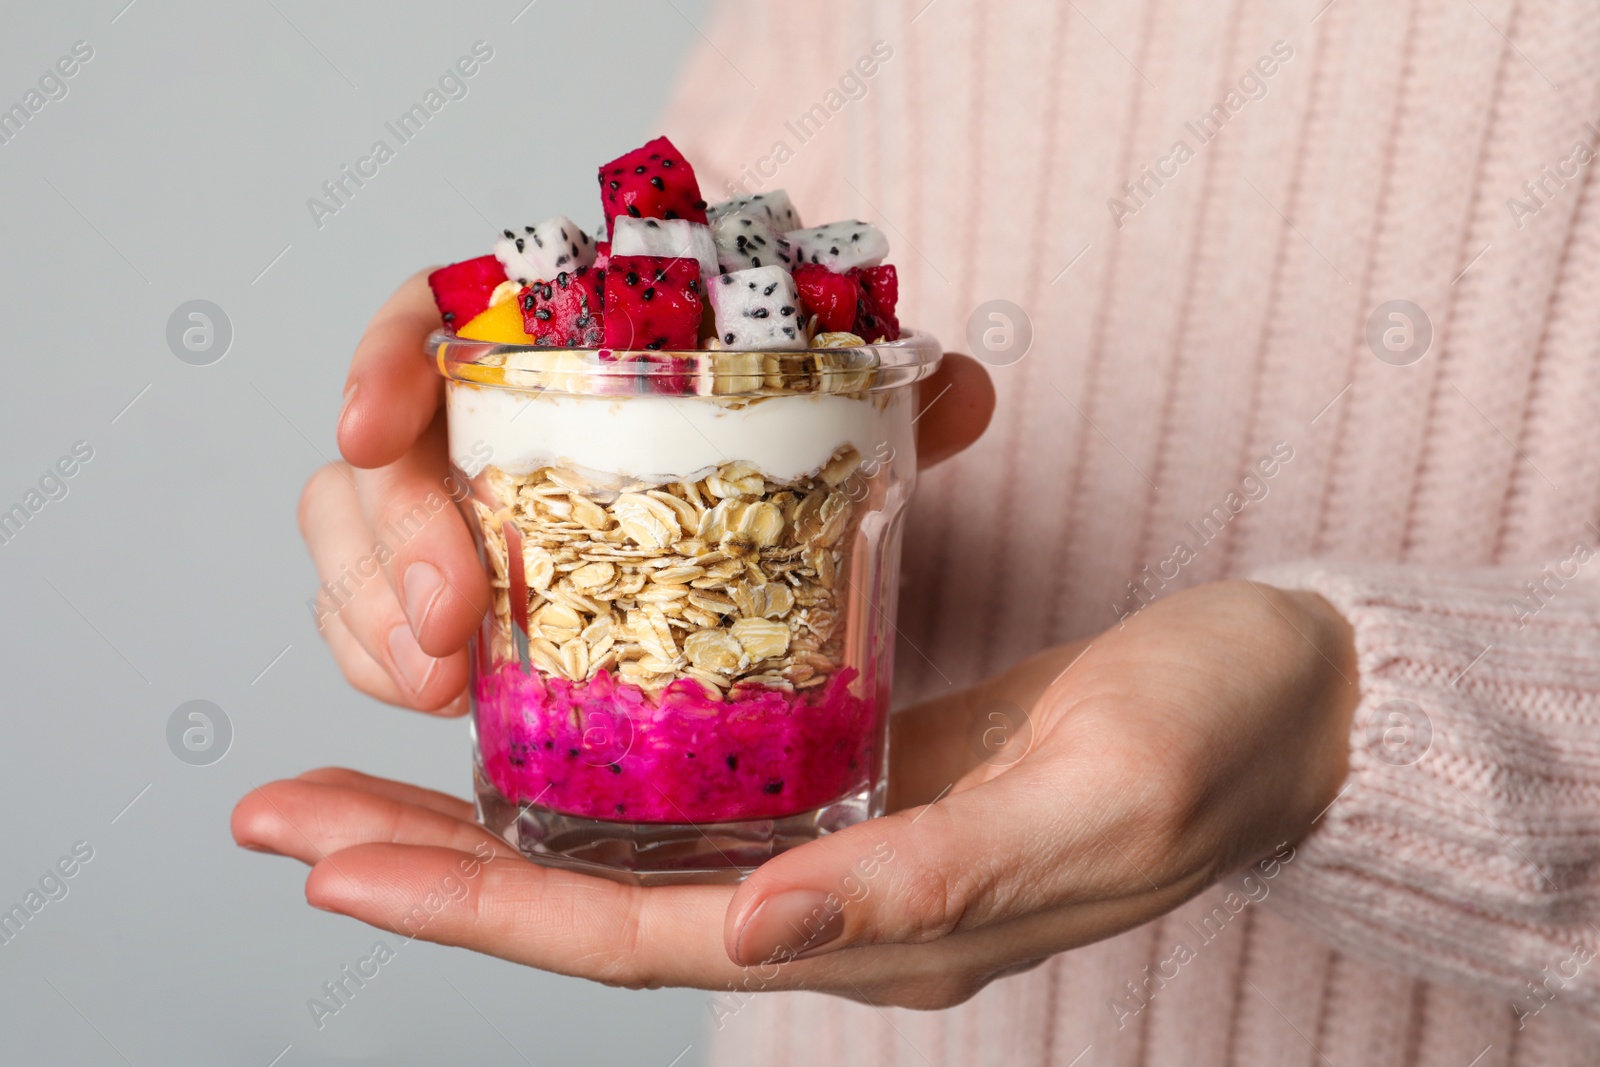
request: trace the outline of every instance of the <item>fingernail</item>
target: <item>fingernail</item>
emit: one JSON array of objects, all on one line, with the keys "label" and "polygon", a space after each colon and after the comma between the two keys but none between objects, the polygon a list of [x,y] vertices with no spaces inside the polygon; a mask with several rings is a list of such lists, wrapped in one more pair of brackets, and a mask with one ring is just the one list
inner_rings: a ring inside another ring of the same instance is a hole
[{"label": "fingernail", "polygon": [[351,409],[353,401],[359,387],[359,380],[355,380],[348,383],[343,394],[344,398],[342,407],[336,423],[336,433],[342,431],[344,423]]},{"label": "fingernail", "polygon": [[843,931],[842,901],[833,897],[834,906],[830,906],[830,895],[819,891],[795,890],[778,894],[760,903],[744,922],[736,936],[734,956],[737,963],[748,966],[791,958],[833,942]]},{"label": "fingernail", "polygon": [[438,568],[428,562],[418,561],[408,565],[403,578],[403,588],[406,611],[414,631],[419,635],[443,586],[443,577]]},{"label": "fingernail", "polygon": [[390,631],[387,643],[392,659],[404,682],[413,694],[419,694],[427,684],[439,661],[427,655],[421,648],[408,625],[397,625]]}]

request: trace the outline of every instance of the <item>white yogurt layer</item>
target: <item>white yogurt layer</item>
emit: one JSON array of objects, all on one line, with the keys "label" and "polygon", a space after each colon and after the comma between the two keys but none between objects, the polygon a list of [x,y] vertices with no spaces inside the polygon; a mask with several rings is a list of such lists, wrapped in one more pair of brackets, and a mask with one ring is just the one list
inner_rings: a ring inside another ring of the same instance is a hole
[{"label": "white yogurt layer", "polygon": [[525,474],[545,465],[566,468],[602,484],[700,479],[721,464],[740,460],[752,464],[771,480],[790,481],[815,473],[842,447],[852,444],[863,457],[911,457],[914,453],[910,388],[858,399],[834,394],[807,393],[740,402],[701,397],[630,396],[614,397],[516,391],[453,381],[447,383],[448,442],[453,462],[471,478],[490,465],[512,474]]}]

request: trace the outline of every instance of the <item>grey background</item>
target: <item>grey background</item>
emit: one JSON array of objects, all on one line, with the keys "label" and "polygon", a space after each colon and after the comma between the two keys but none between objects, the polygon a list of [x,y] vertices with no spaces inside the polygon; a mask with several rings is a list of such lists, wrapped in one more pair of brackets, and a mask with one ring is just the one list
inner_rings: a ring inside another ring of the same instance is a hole
[{"label": "grey background", "polygon": [[[332,430],[348,355],[372,309],[417,266],[486,253],[493,229],[563,212],[590,226],[600,217],[593,167],[653,134],[654,114],[708,12],[704,0],[497,0],[478,3],[144,0],[29,4],[8,0],[0,43],[0,105],[10,107],[79,39],[95,55],[0,153],[0,301],[10,339],[0,436],[0,512],[14,505],[75,442],[87,441],[95,455],[0,553],[6,727],[0,746],[0,911],[19,901],[76,841],[89,841],[95,856],[0,954],[0,1016],[5,1062],[144,1065],[386,1063],[670,1064],[703,1063],[707,1009],[699,992],[621,992],[431,945],[411,944],[318,1032],[305,1000],[369,951],[380,933],[304,905],[300,864],[236,850],[227,831],[231,805],[253,786],[315,766],[339,763],[465,795],[469,781],[466,725],[393,710],[348,690],[316,633],[306,603],[316,581],[295,527],[294,505],[305,476],[336,452]],[[353,164],[478,39],[496,50],[463,99],[451,102],[319,231],[304,203],[344,164]],[[232,350],[210,367],[181,363],[165,343],[169,313],[192,298],[215,301],[233,321]],[[210,767],[184,764],[166,746],[168,716],[195,698],[216,702],[233,722],[232,750]]]}]

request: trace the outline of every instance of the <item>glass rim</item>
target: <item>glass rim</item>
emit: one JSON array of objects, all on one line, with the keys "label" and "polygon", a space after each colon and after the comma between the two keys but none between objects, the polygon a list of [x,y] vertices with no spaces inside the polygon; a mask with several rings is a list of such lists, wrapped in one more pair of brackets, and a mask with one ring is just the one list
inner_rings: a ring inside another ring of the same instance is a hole
[{"label": "glass rim", "polygon": [[922,331],[905,331],[899,339],[839,348],[659,350],[545,347],[464,339],[443,328],[429,335],[424,348],[429,359],[446,380],[512,390],[613,396],[637,393],[664,395],[763,396],[813,392],[848,393],[875,392],[909,385],[934,373],[943,355],[938,339]]}]

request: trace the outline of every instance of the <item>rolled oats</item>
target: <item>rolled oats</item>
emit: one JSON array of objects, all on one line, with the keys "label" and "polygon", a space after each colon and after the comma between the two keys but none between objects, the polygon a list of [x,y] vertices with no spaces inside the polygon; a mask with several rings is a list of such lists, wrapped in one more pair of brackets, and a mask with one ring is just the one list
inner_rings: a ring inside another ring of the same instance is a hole
[{"label": "rolled oats", "polygon": [[843,662],[843,628],[839,626],[838,577],[857,516],[850,497],[840,488],[862,465],[856,448],[841,448],[814,477],[794,483],[771,482],[749,463],[728,462],[701,479],[624,492],[594,488],[574,472],[548,467],[517,476],[489,467],[488,486],[505,505],[497,512],[474,499],[494,594],[493,656],[512,658],[510,585],[504,523],[516,524],[528,591],[529,656],[541,672],[580,683],[606,670],[654,695],[678,678],[694,681],[712,700],[738,695],[742,687],[765,686],[790,692],[823,684]]},{"label": "rolled oats", "polygon": [[732,636],[752,660],[762,660],[784,656],[788,649],[790,633],[788,627],[781,622],[760,618],[745,618],[737,621],[731,627]]}]

